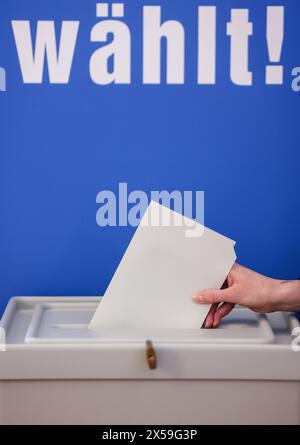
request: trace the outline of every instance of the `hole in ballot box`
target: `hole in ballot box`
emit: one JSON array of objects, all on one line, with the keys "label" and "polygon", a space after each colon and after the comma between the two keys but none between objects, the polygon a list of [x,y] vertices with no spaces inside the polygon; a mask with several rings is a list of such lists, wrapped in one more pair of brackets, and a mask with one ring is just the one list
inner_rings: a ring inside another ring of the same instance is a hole
[{"label": "hole in ballot box", "polygon": [[53,329],[68,330],[87,330],[88,328],[88,324],[83,324],[77,323],[79,324],[74,323],[66,324],[60,323],[62,324],[55,324],[51,326]]}]

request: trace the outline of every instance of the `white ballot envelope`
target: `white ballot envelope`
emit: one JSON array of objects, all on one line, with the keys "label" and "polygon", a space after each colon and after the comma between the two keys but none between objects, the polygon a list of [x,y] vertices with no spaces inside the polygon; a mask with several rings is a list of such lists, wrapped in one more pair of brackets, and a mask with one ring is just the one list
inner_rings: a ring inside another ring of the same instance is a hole
[{"label": "white ballot envelope", "polygon": [[153,201],[151,201],[89,325],[89,329],[95,330],[108,329],[200,329],[209,311],[210,305],[196,304],[191,300],[196,291],[207,289],[220,289],[236,259],[234,248],[234,241],[216,232],[205,227],[197,222]]}]

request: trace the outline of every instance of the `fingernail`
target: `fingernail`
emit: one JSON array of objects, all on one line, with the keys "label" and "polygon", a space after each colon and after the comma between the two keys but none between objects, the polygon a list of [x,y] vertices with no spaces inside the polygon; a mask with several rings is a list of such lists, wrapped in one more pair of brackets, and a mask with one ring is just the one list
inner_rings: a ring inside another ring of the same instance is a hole
[{"label": "fingernail", "polygon": [[219,322],[218,321],[214,321],[213,324],[214,329],[215,328],[219,326]]},{"label": "fingernail", "polygon": [[203,301],[203,297],[200,295],[194,295],[192,298],[194,302],[201,302]]}]

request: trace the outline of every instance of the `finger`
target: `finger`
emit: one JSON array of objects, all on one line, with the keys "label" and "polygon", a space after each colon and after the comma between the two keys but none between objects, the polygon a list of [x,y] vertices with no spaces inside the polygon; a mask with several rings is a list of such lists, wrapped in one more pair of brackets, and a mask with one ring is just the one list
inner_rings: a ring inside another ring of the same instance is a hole
[{"label": "finger", "polygon": [[229,314],[233,309],[235,306],[235,304],[229,303],[223,303],[217,310],[214,314],[213,326],[214,328],[219,326],[222,318]]},{"label": "finger", "polygon": [[235,303],[236,297],[235,287],[234,285],[232,286],[224,289],[216,290],[205,290],[197,292],[193,297],[193,301],[198,303],[202,303],[211,304],[225,302],[231,303]]},{"label": "finger", "polygon": [[213,326],[214,319],[214,315],[218,308],[218,304],[213,304],[210,309],[207,316],[204,324],[205,326],[205,328],[212,328]]}]

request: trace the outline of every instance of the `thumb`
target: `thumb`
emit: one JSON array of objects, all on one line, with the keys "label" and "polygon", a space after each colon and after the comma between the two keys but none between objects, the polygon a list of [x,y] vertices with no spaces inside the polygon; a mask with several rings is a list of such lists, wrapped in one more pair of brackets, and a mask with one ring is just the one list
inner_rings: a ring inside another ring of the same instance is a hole
[{"label": "thumb", "polygon": [[235,302],[235,293],[234,286],[232,286],[227,288],[218,290],[203,290],[196,293],[192,298],[194,302],[201,303],[211,304],[224,302],[233,303]]}]

